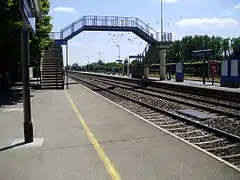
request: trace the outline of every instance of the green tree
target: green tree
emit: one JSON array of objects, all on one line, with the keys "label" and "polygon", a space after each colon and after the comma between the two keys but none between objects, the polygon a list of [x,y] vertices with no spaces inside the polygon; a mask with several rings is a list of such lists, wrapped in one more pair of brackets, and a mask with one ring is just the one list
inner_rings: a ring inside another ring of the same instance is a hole
[{"label": "green tree", "polygon": [[225,38],[217,36],[213,36],[211,37],[206,35],[204,36],[197,35],[193,36],[186,36],[179,40],[174,41],[173,43],[167,51],[166,56],[167,62],[172,63],[170,62],[185,61],[185,62],[192,61],[199,61],[201,57],[193,57],[192,55],[192,51],[196,50],[207,49],[212,49],[213,51],[213,59],[219,60],[223,58],[230,58],[234,56],[234,49],[236,49],[240,44],[240,37],[236,38]]},{"label": "green tree", "polygon": [[7,72],[13,73],[12,74],[17,71],[20,65],[20,51],[21,53],[20,46],[20,35],[22,24],[21,17],[19,14],[19,6],[18,1],[10,0],[1,0],[0,5],[0,19],[1,23],[0,44],[0,49],[1,55],[0,64],[1,62],[0,69],[0,73],[3,77]]},{"label": "green tree", "polygon": [[31,44],[31,53],[32,53],[31,57],[31,61],[33,64],[34,65],[39,64],[41,56],[42,51],[46,50],[52,45],[53,41],[50,39],[49,34],[52,30],[52,25],[50,22],[52,18],[49,16],[50,4],[49,0],[41,0],[40,3],[41,17],[36,20],[36,36],[33,36]]},{"label": "green tree", "polygon": [[[1,62],[0,69],[0,75],[3,76],[7,73],[13,75],[12,79],[14,82],[15,77],[20,77],[19,71],[20,67],[21,53],[21,37],[22,19],[21,14],[19,10],[19,0],[0,0],[0,20],[1,24],[0,43],[0,51],[1,55],[0,64]],[[40,0],[40,6],[42,15],[37,21],[37,32],[36,37],[30,34],[31,44],[31,59],[38,63],[41,56],[41,51],[46,49],[50,46],[52,42],[49,38],[48,34],[52,31],[52,26],[50,23],[51,18],[48,14],[50,5],[49,0]]]}]

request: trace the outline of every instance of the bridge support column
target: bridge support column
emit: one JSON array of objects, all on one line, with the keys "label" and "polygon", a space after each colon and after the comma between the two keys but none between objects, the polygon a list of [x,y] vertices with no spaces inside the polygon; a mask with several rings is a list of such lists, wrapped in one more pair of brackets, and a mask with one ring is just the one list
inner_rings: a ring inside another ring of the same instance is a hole
[{"label": "bridge support column", "polygon": [[149,66],[144,66],[144,79],[149,79]]},{"label": "bridge support column", "polygon": [[160,45],[157,47],[159,50],[159,56],[158,56],[160,59],[160,80],[166,80],[166,49],[170,48],[169,47],[169,45]]},{"label": "bridge support column", "polygon": [[127,67],[127,76],[130,77],[130,64],[128,62]]},{"label": "bridge support column", "polygon": [[166,51],[165,49],[160,49],[159,53],[160,63],[160,80],[165,80],[166,78],[166,59],[165,55]]}]

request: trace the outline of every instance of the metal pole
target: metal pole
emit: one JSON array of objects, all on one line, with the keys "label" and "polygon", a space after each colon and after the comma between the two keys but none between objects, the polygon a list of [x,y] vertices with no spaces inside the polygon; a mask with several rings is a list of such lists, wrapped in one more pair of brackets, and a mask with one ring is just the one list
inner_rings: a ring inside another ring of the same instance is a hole
[{"label": "metal pole", "polygon": [[66,87],[68,90],[68,42],[66,42]]},{"label": "metal pole", "polygon": [[24,135],[25,143],[28,143],[33,142],[33,126],[31,120],[31,109],[30,94],[29,75],[29,32],[26,26],[25,21],[21,32],[21,56],[22,74],[23,94],[23,102],[24,120],[24,124],[23,122],[24,128]]},{"label": "metal pole", "polygon": [[161,0],[161,42],[163,39],[163,0]]},{"label": "metal pole", "polygon": [[121,60],[120,53],[120,45],[118,46],[119,48],[119,60]]},{"label": "metal pole", "polygon": [[205,72],[206,74],[205,65],[205,57],[203,57],[203,83],[204,85],[206,81],[205,78]]}]

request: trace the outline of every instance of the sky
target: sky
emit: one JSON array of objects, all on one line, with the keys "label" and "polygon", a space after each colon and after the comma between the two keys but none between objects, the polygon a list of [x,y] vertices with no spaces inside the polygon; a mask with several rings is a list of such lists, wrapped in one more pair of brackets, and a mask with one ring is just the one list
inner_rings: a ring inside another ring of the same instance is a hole
[{"label": "sky", "polygon": [[[240,0],[163,0],[163,31],[168,32],[173,34],[173,40],[181,39],[183,36],[190,35],[212,35],[226,37],[240,37]],[[107,16],[136,17],[140,19],[158,32],[161,29],[160,22],[161,17],[160,0],[76,0],[50,0],[51,6],[50,14],[52,17],[53,31],[58,32],[65,27],[84,16],[88,15]],[[132,33],[110,32],[91,31],[89,32],[82,32],[70,40],[69,41],[69,64],[77,63],[80,65],[84,65],[90,62],[95,62],[101,59],[105,62],[112,62],[118,60],[119,49],[116,45],[120,45],[120,58],[124,59],[130,55],[134,55],[142,53],[147,43],[139,37]],[[113,35],[121,37],[114,41],[113,39]],[[63,46],[64,58],[66,53],[65,46]]]}]

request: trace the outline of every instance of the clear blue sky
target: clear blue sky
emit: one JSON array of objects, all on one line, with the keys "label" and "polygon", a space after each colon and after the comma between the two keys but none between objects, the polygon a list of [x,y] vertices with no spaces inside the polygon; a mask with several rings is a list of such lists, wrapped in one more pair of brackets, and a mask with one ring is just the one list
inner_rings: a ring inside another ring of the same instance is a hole
[{"label": "clear blue sky", "polygon": [[[240,36],[240,0],[163,0],[163,9],[164,31],[173,33],[174,39],[179,39],[186,35],[202,34],[217,35],[227,37]],[[150,24],[151,27],[157,30],[160,30],[160,23],[158,22],[160,19],[160,0],[92,0],[50,0],[51,4],[51,10],[50,14],[53,18],[53,31],[59,31],[76,20],[85,15],[105,15],[137,17],[143,21]],[[121,47],[121,59],[135,54],[142,53],[146,43],[135,35],[126,33],[114,43],[111,39],[113,34],[121,34],[121,32],[113,32],[109,35],[110,32],[82,32],[71,40],[69,43],[69,60],[70,64],[74,63],[85,64],[88,62],[95,62],[99,56],[96,52],[102,52],[105,58],[105,62],[118,60],[118,49],[115,44],[119,44]],[[130,38],[134,41],[129,41]]]}]

